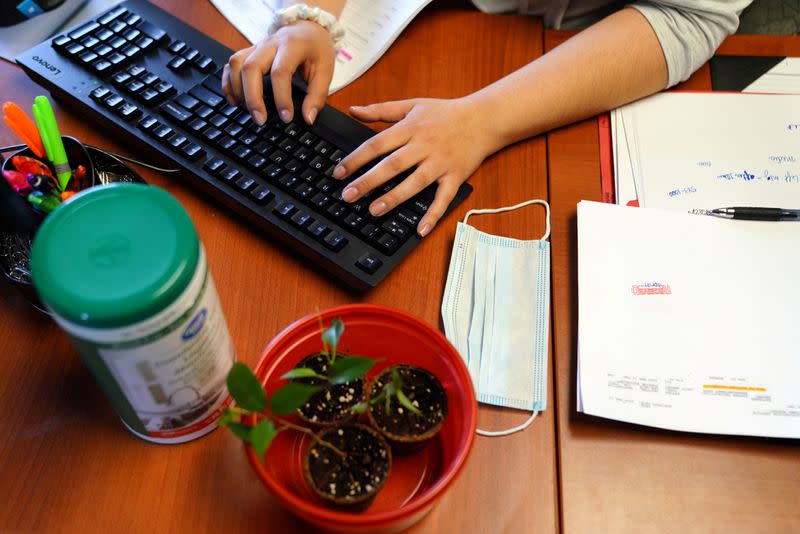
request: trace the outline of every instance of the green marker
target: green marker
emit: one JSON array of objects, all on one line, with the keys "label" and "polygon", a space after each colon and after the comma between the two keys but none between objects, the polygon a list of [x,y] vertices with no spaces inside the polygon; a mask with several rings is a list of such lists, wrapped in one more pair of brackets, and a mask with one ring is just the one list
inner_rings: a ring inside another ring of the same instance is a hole
[{"label": "green marker", "polygon": [[47,97],[40,95],[35,98],[32,111],[44,145],[47,156],[50,161],[53,165],[62,191],[66,189],[72,174],[52,107]]},{"label": "green marker", "polygon": [[51,196],[37,195],[32,193],[27,196],[28,200],[35,208],[44,213],[49,213],[51,212],[60,205],[60,201],[56,198]]}]

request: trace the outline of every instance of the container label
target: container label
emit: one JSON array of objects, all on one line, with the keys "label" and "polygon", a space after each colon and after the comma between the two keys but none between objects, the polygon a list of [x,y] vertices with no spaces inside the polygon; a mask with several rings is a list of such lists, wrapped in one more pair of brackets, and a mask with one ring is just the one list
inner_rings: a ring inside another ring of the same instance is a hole
[{"label": "container label", "polygon": [[202,250],[195,274],[184,292],[163,311],[143,321],[123,328],[95,329],[72,324],[55,315],[55,319],[72,337],[91,343],[93,353],[102,360],[120,392],[136,414],[147,435],[135,431],[131,422],[123,420],[131,430],[155,441],[176,443],[189,440],[208,432],[229,400],[225,380],[235,360],[235,353],[213,280],[208,272],[205,255]]},{"label": "container label", "polygon": [[98,352],[115,378],[149,434],[155,437],[173,437],[198,430],[192,424],[219,408],[226,396],[225,378],[234,360],[234,352],[213,282],[208,276],[200,298],[189,314],[183,314],[171,325],[161,331],[162,335],[155,339],[143,338],[141,344],[126,343],[124,348],[98,348]]}]

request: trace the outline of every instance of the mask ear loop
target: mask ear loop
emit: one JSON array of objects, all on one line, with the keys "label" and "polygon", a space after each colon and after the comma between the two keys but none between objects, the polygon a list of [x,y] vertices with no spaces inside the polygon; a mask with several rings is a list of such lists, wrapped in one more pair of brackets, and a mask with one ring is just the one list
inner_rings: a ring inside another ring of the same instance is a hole
[{"label": "mask ear loop", "polygon": [[[548,240],[550,233],[550,209],[549,205],[545,200],[533,199],[509,207],[505,207],[494,209],[477,209],[469,210],[465,215],[463,221],[466,225],[468,217],[475,214],[490,214],[510,211],[533,204],[539,204],[544,206],[546,211],[546,228],[544,234],[540,240]],[[525,421],[519,425],[508,429],[496,431],[491,431],[480,429],[476,429],[476,434],[487,437],[499,437],[509,435],[525,429],[530,426],[540,412],[534,410],[530,417]]]},{"label": "mask ear loop", "polygon": [[539,204],[545,207],[546,213],[546,228],[544,234],[539,240],[548,240],[550,233],[550,209],[549,205],[545,200],[533,199],[512,206],[493,209],[474,209],[470,210],[466,213],[462,222],[466,224],[469,217],[476,214],[491,214],[512,211],[533,204]]}]

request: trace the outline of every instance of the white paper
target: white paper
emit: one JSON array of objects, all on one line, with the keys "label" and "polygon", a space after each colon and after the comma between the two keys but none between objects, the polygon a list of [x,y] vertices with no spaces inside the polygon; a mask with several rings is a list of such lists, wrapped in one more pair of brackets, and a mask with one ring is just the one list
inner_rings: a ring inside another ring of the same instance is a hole
[{"label": "white paper", "polygon": [[[372,66],[383,54],[407,25],[431,0],[406,0],[402,1],[382,0],[348,0],[339,19],[340,24],[345,28],[345,36],[336,59],[333,78],[330,88],[330,94],[344,87],[356,79]],[[264,37],[271,23],[274,11],[282,6],[281,0],[209,0],[251,43],[256,43]]]},{"label": "white paper", "polygon": [[617,166],[632,165],[635,185],[641,207],[654,207],[678,211],[703,210],[732,206],[800,207],[800,95],[777,95],[726,93],[661,93],[617,109],[628,143],[627,161],[620,161]]},{"label": "white paper", "polygon": [[784,58],[783,60],[744,89],[743,92],[756,93],[800,93],[800,58]]},{"label": "white paper", "polygon": [[51,36],[60,33],[61,28],[62,30],[87,20],[117,4],[120,0],[67,0],[57,8],[10,27],[0,28],[0,57],[12,61],[16,56]]},{"label": "white paper", "polygon": [[800,389],[796,385],[800,372],[800,329],[797,325],[797,304],[800,300],[797,267],[800,257],[800,224],[788,223],[737,221],[582,201],[578,206],[579,361],[579,406],[588,414],[662,428],[694,432],[800,438]]}]

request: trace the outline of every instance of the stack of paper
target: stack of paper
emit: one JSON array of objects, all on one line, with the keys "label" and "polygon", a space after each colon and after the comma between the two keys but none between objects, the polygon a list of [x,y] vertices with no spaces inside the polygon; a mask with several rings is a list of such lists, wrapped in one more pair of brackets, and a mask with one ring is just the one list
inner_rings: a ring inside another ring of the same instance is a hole
[{"label": "stack of paper", "polygon": [[798,278],[800,223],[738,221],[583,201],[578,205],[579,305],[578,410],[588,414],[662,428],[694,432],[800,438],[800,332],[797,309],[800,298]]},{"label": "stack of paper", "polygon": [[655,207],[683,212],[733,206],[758,206],[800,208],[800,95],[775,95],[728,93],[661,93],[619,108],[611,113],[612,144],[617,204],[626,205],[637,199],[640,207]]}]

